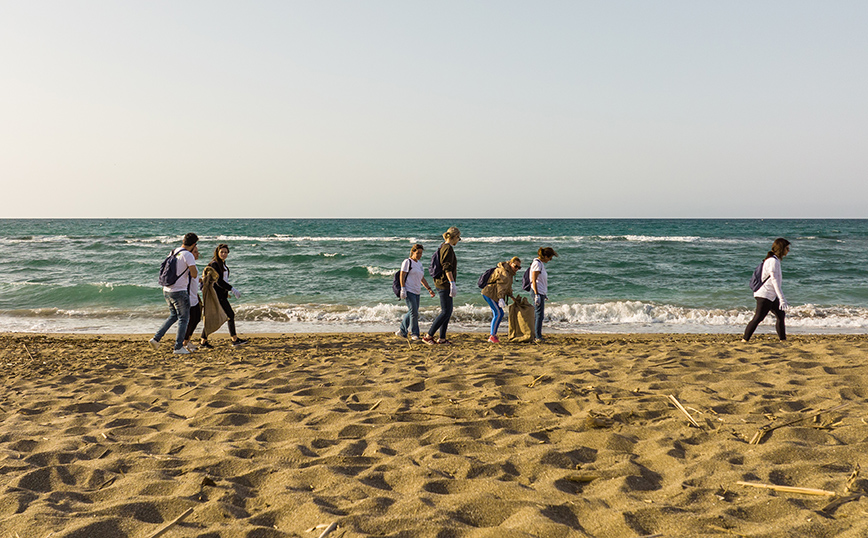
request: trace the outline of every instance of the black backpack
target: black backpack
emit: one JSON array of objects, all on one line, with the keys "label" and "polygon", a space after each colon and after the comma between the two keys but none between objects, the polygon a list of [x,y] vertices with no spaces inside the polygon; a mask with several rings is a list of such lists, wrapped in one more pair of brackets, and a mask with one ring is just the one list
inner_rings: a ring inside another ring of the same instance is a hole
[{"label": "black backpack", "polygon": [[440,258],[440,248],[442,248],[443,244],[432,254],[431,262],[429,268],[429,273],[433,279],[437,279],[443,274],[443,270]]},{"label": "black backpack", "polygon": [[399,269],[393,276],[392,290],[396,297],[400,298],[400,289],[401,291],[400,277],[401,269]]},{"label": "black backpack", "polygon": [[762,272],[765,261],[764,259],[756,268],[749,282],[749,286],[751,290],[755,292],[759,290],[771,276],[771,275],[762,280]]},{"label": "black backpack", "polygon": [[522,279],[522,288],[524,291],[531,292],[532,288],[530,274],[530,266],[523,274]]},{"label": "black backpack", "polygon": [[172,251],[172,252],[168,257],[164,259],[160,267],[158,282],[161,286],[173,286],[183,274],[189,270],[189,266],[179,274],[177,273],[178,253],[183,249],[179,248]]},{"label": "black backpack", "polygon": [[486,287],[490,278],[494,271],[495,271],[496,267],[487,270],[481,275],[478,281],[478,287],[481,289]]}]

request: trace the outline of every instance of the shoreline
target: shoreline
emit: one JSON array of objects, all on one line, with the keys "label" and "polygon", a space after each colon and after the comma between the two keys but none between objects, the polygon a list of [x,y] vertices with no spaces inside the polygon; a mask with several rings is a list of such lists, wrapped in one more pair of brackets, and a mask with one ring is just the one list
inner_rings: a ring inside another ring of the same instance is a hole
[{"label": "shoreline", "polygon": [[[0,492],[0,529],[25,536],[138,538],[152,534],[191,508],[193,513],[172,528],[171,536],[229,538],[254,535],[281,538],[317,536],[316,526],[337,523],[341,537],[556,538],[578,536],[622,538],[660,534],[668,536],[860,536],[868,533],[868,481],[858,473],[868,448],[868,335],[794,335],[783,345],[772,335],[758,335],[746,345],[730,334],[549,334],[547,344],[486,344],[477,333],[449,333],[454,346],[427,346],[380,333],[257,334],[247,347],[231,348],[226,335],[215,335],[215,350],[180,356],[148,348],[146,334],[115,335],[0,333],[0,455],[4,488]],[[739,482],[829,491],[834,497],[750,488]],[[674,395],[696,426],[667,397]]]}]

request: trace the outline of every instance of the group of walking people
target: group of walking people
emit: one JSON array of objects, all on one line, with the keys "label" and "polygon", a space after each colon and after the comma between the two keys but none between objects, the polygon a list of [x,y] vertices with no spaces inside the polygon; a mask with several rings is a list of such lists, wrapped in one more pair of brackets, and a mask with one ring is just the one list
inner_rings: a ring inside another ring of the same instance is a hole
[{"label": "group of walking people", "polygon": [[[396,335],[414,340],[420,339],[428,345],[451,345],[447,337],[448,326],[454,310],[454,298],[457,294],[457,258],[453,248],[461,241],[460,229],[451,226],[442,236],[443,242],[433,256],[429,272],[439,295],[440,311],[427,332],[421,336],[419,325],[419,310],[421,291],[423,285],[432,298],[436,294],[424,277],[424,269],[420,261],[424,250],[421,244],[412,245],[409,257],[403,262],[399,272],[400,297],[407,302],[408,311],[403,317]],[[515,276],[523,266],[520,257],[513,257],[508,261],[500,262],[480,284],[483,298],[492,310],[492,318],[488,342],[500,344],[497,333],[505,314],[506,299],[515,299],[512,288]],[[543,342],[542,329],[545,312],[545,303],[548,297],[548,276],[545,265],[558,255],[552,247],[546,247],[538,249],[538,256],[534,259],[528,272],[529,291],[533,292],[534,308],[533,338]]]},{"label": "group of walking people", "polygon": [[[790,252],[790,242],[783,238],[777,238],[757,271],[758,282],[754,294],[757,310],[745,329],[742,341],[747,343],[761,322],[771,313],[776,317],[776,332],[781,342],[786,340],[785,318],[788,304],[782,290],[781,260]],[[453,249],[462,238],[457,227],[450,227],[443,235],[443,241],[432,261],[431,267],[436,272],[436,259],[443,271],[432,276],[440,298],[440,311],[427,333],[421,336],[421,340],[427,344],[452,344],[446,337],[447,328],[453,312],[453,300],[456,295],[457,259]],[[435,293],[424,278],[424,270],[420,262],[423,250],[422,244],[415,244],[411,249],[410,257],[402,264],[399,275],[401,288],[400,298],[407,300],[408,311],[402,319],[396,335],[415,340],[420,339],[419,312],[421,288],[423,284],[433,298]],[[522,267],[521,258],[513,257],[508,261],[500,262],[490,273],[485,282],[480,281],[483,298],[492,310],[492,318],[488,343],[500,343],[497,333],[505,314],[506,298],[514,299],[512,287],[515,276]],[[534,314],[533,339],[543,342],[542,327],[545,316],[545,303],[548,298],[548,275],[545,265],[559,255],[552,247],[542,247],[528,270],[526,289],[532,292],[534,300]]]},{"label": "group of walking people", "polygon": [[[162,338],[174,324],[178,323],[173,353],[179,355],[193,352],[200,348],[213,349],[213,345],[208,341],[208,336],[227,323],[233,346],[242,346],[249,341],[238,337],[235,325],[235,316],[229,300],[230,292],[236,299],[240,298],[240,292],[229,283],[230,271],[226,263],[229,253],[229,246],[224,243],[218,244],[215,249],[212,258],[200,276],[196,263],[199,257],[198,243],[199,239],[195,233],[189,233],[184,236],[181,247],[174,249],[170,255],[174,262],[174,281],[163,286],[163,293],[170,310],[169,316],[148,344],[155,350],[159,348]],[[198,325],[204,317],[204,325],[198,346],[191,341]]]},{"label": "group of walking people", "polygon": [[[152,348],[159,349],[162,338],[174,324],[178,324],[173,354],[188,354],[200,348],[213,348],[207,337],[227,322],[232,346],[241,346],[249,342],[237,336],[234,312],[229,301],[229,294],[240,299],[240,292],[229,283],[230,271],[226,262],[230,251],[227,243],[218,244],[209,263],[200,275],[195,261],[199,258],[198,237],[194,232],[184,235],[182,245],[171,253],[176,278],[162,287],[170,312],[169,316],[149,342]],[[397,335],[433,345],[451,345],[446,334],[454,309],[454,299],[457,294],[458,263],[454,248],[461,240],[461,231],[456,227],[451,227],[442,234],[443,242],[432,257],[429,272],[433,280],[433,288],[424,277],[425,270],[421,262],[424,246],[415,243],[399,271],[400,298],[406,301],[408,310],[401,320]],[[788,305],[782,290],[781,260],[789,254],[790,241],[777,237],[762,263],[758,266],[751,284],[756,302],[756,312],[744,331],[743,342],[748,342],[759,325],[771,312],[776,318],[775,329],[780,340],[786,340],[785,318]],[[515,299],[512,288],[515,277],[522,267],[521,258],[515,257],[499,263],[479,279],[483,297],[493,312],[488,343],[500,343],[497,334],[505,313],[507,299]],[[538,252],[523,280],[523,287],[533,295],[534,308],[533,339],[544,342],[542,330],[548,293],[548,275],[545,265],[559,255],[552,247],[542,247]],[[420,334],[419,315],[421,291],[423,286],[432,297],[439,295],[440,310],[426,334]],[[197,327],[204,317],[204,324],[198,346],[192,340]]]}]

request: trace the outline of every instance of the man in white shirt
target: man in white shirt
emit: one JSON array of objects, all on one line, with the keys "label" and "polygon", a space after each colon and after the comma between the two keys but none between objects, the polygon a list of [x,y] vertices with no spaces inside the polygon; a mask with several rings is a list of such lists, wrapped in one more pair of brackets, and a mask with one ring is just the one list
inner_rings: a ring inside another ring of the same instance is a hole
[{"label": "man in white shirt", "polygon": [[174,251],[173,255],[177,257],[176,274],[180,276],[172,285],[163,287],[163,293],[170,310],[170,314],[163,325],[149,342],[152,348],[158,349],[162,338],[173,324],[178,321],[177,334],[173,354],[187,354],[191,353],[183,345],[190,316],[190,309],[189,288],[191,279],[198,279],[198,273],[194,256],[191,252],[198,242],[198,236],[194,233],[188,233],[184,237],[182,246]]}]

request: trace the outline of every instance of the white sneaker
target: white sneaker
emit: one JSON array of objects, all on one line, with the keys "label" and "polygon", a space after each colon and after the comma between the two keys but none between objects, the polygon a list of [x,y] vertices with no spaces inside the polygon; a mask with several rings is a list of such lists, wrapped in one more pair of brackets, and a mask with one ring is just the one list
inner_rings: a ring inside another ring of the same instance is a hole
[{"label": "white sneaker", "polygon": [[410,339],[413,341],[418,341],[419,339],[419,337],[414,335],[412,335]]},{"label": "white sneaker", "polygon": [[189,342],[185,347],[191,352],[196,352],[198,348],[198,347],[195,343],[191,342]]},{"label": "white sneaker", "polygon": [[180,355],[186,354],[190,354],[191,352],[187,349],[183,347],[173,350],[173,354]]},{"label": "white sneaker", "polygon": [[149,345],[155,350],[157,350],[158,349],[160,345],[160,341],[157,341],[157,340],[153,338],[148,341]]}]

